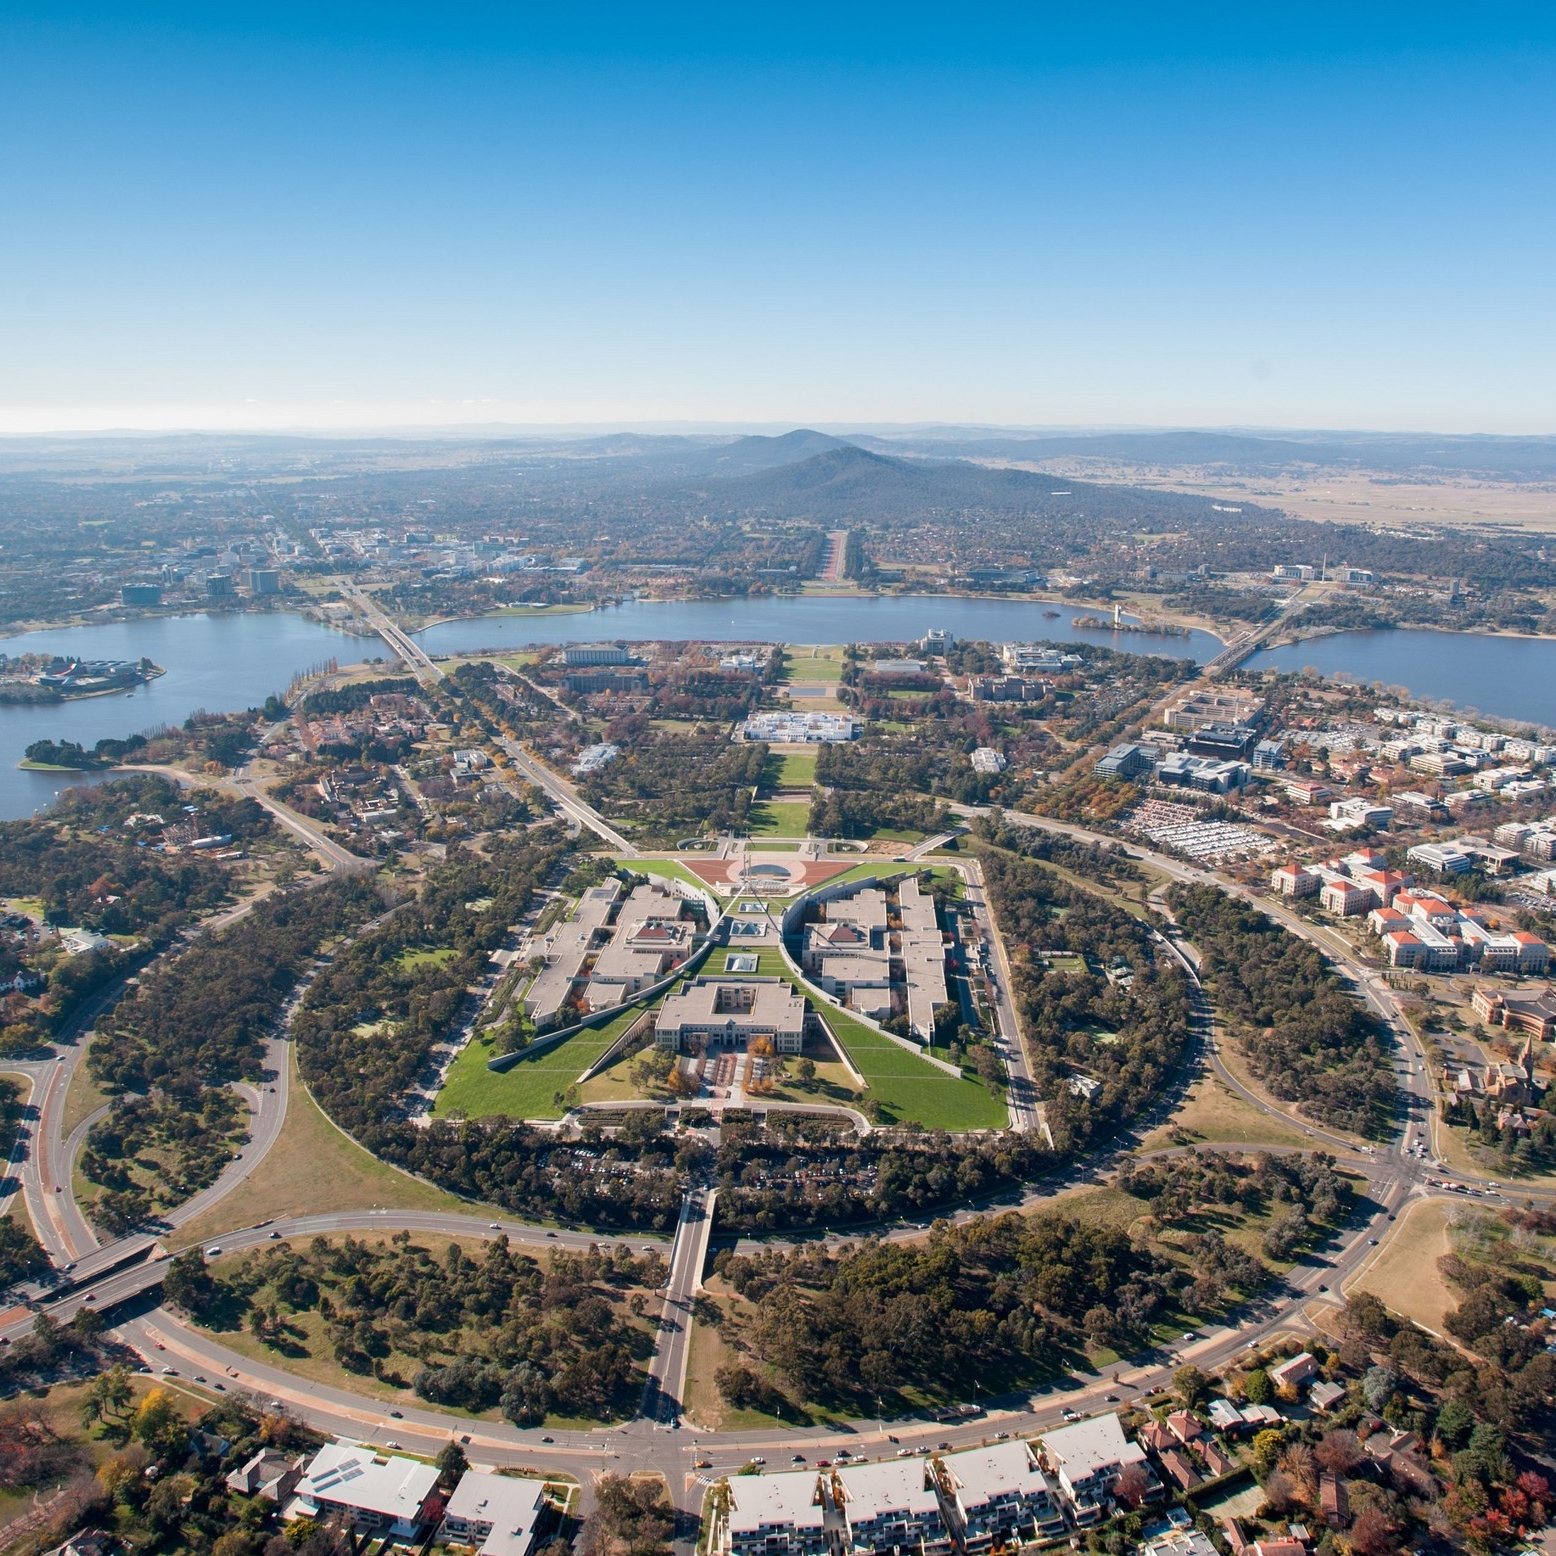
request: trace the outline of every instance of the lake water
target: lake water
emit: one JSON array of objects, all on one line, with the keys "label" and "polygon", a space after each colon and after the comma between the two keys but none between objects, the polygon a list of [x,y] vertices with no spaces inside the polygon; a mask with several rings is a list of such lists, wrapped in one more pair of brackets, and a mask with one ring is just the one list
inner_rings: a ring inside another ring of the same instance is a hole
[{"label": "lake water", "polygon": [[1462,709],[1556,727],[1556,640],[1453,633],[1428,629],[1404,628],[1342,632],[1263,652],[1248,660],[1245,669],[1276,668],[1287,672],[1311,667],[1330,675],[1345,671],[1364,682],[1406,687],[1418,699],[1449,699]]},{"label": "lake water", "polygon": [[[354,638],[293,614],[233,612],[157,618],[29,633],[0,640],[6,653],[46,652],[116,660],[150,657],[168,674],[131,692],[38,706],[0,704],[0,820],[30,816],[67,784],[93,781],[91,776],[17,770],[27,746],[38,739],[75,740],[88,747],[102,737],[123,737],[162,724],[178,724],[196,710],[229,711],[260,704],[299,673],[334,656],[343,664],[390,655],[380,640]],[[1186,638],[1075,630],[1071,619],[1082,610],[998,599],[783,597],[748,602],[633,602],[588,613],[533,612],[444,623],[419,635],[432,654],[606,638],[814,643],[912,640],[937,625],[960,635],[994,640],[1044,638],[1097,643],[1206,661],[1222,647],[1214,636],[1199,631]]]},{"label": "lake water", "polygon": [[24,818],[51,801],[56,791],[68,783],[92,781],[92,776],[17,770],[28,745],[40,739],[73,740],[89,747],[102,737],[121,738],[163,724],[180,724],[195,710],[230,711],[262,704],[270,693],[282,693],[295,675],[333,657],[345,665],[388,651],[379,640],[354,638],[293,614],[235,612],[167,617],[27,633],[0,639],[0,650],[13,656],[30,652],[76,655],[94,659],[130,660],[148,656],[168,673],[135,690],[47,705],[0,704],[0,819]]},{"label": "lake water", "polygon": [[1097,613],[1095,609],[992,598],[933,596],[863,597],[779,596],[747,601],[633,601],[587,613],[549,615],[545,611],[454,621],[431,627],[416,636],[433,655],[489,648],[611,639],[686,641],[768,641],[808,645],[850,642],[912,642],[932,628],[945,628],[960,637],[997,641],[1046,639],[1093,643],[1126,651],[1208,661],[1224,646],[1214,635],[1196,630],[1186,637],[1075,628],[1074,617]]},{"label": "lake water", "polygon": [[[29,816],[66,784],[91,778],[17,770],[27,745],[38,739],[77,740],[88,747],[103,736],[123,737],[162,724],[178,724],[199,708],[222,711],[258,705],[298,674],[334,656],[343,664],[389,655],[379,640],[350,637],[294,614],[238,612],[155,618],[18,635],[0,641],[6,653],[45,652],[109,659],[151,658],[169,673],[136,691],[43,706],[0,705],[0,820]],[[934,596],[875,598],[803,596],[751,601],[631,602],[589,613],[535,613],[447,622],[418,635],[431,653],[594,640],[782,641],[799,644],[915,640],[935,626],[967,638],[1075,640],[1205,662],[1223,646],[1214,636],[1199,631],[1186,638],[1114,633],[1073,627],[1082,609],[1008,600]],[[1556,642],[1407,630],[1341,633],[1254,656],[1249,666],[1346,671],[1359,679],[1407,686],[1420,698],[1446,698],[1484,712],[1556,726]]]}]

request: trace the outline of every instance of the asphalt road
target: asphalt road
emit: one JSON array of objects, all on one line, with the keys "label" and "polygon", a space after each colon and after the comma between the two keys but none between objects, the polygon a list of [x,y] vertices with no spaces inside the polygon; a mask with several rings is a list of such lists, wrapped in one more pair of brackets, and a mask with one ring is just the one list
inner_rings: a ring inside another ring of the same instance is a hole
[{"label": "asphalt road", "polygon": [[[249,1360],[158,1307],[133,1309],[153,1302],[161,1266],[147,1258],[77,1287],[56,1309],[62,1319],[91,1296],[96,1307],[128,1304],[115,1331],[155,1368],[176,1367],[181,1377],[280,1400],[318,1428],[381,1444],[431,1451],[452,1436],[466,1436],[482,1458],[576,1475],[587,1485],[592,1469],[651,1470],[664,1474],[683,1517],[676,1544],[689,1551],[705,1478],[771,1452],[775,1469],[796,1453],[834,1457],[840,1447],[874,1456],[946,1442],[957,1448],[984,1440],[996,1431],[1037,1431],[1053,1425],[1064,1410],[1093,1411],[1167,1381],[1184,1360],[1212,1369],[1279,1334],[1311,1330],[1310,1304],[1339,1301],[1342,1288],[1380,1251],[1402,1206],[1427,1191],[1423,1179],[1432,1169],[1402,1148],[1407,1129],[1415,1135],[1431,1111],[1430,1077],[1386,987],[1343,946],[1261,897],[1258,905],[1316,944],[1349,975],[1401,1042],[1401,1108],[1393,1141],[1369,1154],[1347,1137],[1295,1120],[1314,1145],[1333,1150],[1368,1181],[1368,1194],[1336,1249],[1308,1258],[1292,1272],[1283,1289],[1245,1311],[1234,1324],[1209,1329],[1102,1379],[1083,1378],[982,1419],[945,1425],[920,1421],[711,1434],[686,1425],[681,1412],[691,1311],[707,1252],[712,1205],[693,1189],[676,1240],[649,1390],[650,1418],[587,1432],[523,1430],[314,1384],[267,1362]],[[500,1232],[541,1249],[648,1239],[605,1238],[502,1219],[385,1210],[317,1216],[234,1230],[217,1240],[224,1252],[330,1232],[410,1230],[493,1236]],[[70,1239],[73,1205],[50,1203],[43,1181],[49,1167],[63,1162],[63,1098],[91,1012],[85,1012],[75,1039],[36,1075],[45,1088],[37,1129],[44,1153],[23,1165],[30,1209],[42,1202],[41,1231],[57,1259]],[[252,1138],[201,1204],[193,1202],[175,1214],[179,1223],[219,1200],[272,1149],[284,1119],[286,1066],[279,1063],[277,1091],[260,1091]],[[1137,1145],[1153,1118],[1099,1156],[1026,1196],[1034,1204],[1068,1184],[1095,1179]],[[1221,1064],[1208,1011],[1199,1004],[1195,1028],[1223,1080],[1255,1107],[1276,1112]],[[1131,850],[1173,879],[1205,881],[1213,876],[1147,850]],[[139,1250],[130,1240],[109,1247],[77,1267],[77,1278]],[[1013,819],[1093,840],[1098,835],[1035,817]],[[1168,941],[1192,973],[1198,960],[1192,947],[1178,938]],[[13,1338],[31,1323],[30,1315],[17,1315],[0,1332]],[[714,1466],[699,1478],[694,1461],[705,1458]],[[1217,879],[1223,889],[1246,895],[1236,884]],[[999,984],[1008,992],[1008,969],[1001,965]],[[896,1238],[924,1235],[898,1228]]]},{"label": "asphalt road", "polygon": [[678,1425],[682,1415],[694,1302],[701,1285],[712,1231],[715,1190],[701,1185],[690,1189],[684,1198],[671,1254],[669,1277],[639,1417],[672,1428]]}]

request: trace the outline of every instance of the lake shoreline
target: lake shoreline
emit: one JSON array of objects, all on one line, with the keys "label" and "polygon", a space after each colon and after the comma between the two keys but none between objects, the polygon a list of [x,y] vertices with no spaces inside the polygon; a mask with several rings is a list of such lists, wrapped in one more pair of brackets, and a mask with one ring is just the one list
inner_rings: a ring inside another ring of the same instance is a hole
[{"label": "lake shoreline", "polygon": [[1407,631],[1433,632],[1445,636],[1469,638],[1498,638],[1534,642],[1556,643],[1556,634],[1516,632],[1510,629],[1488,628],[1454,628],[1435,623],[1390,622],[1366,626],[1344,627],[1325,624],[1315,627],[1310,631],[1282,634],[1263,643],[1260,651],[1297,646],[1303,643],[1323,640],[1349,633]]}]

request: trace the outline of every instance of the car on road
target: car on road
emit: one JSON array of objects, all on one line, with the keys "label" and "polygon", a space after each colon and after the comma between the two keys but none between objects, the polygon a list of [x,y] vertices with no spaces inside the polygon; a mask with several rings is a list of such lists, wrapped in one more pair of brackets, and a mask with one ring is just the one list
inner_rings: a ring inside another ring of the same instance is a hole
[{"label": "car on road", "polygon": [[712,1467],[711,1460],[705,1458],[694,1461],[694,1468],[699,1469],[706,1469]]},{"label": "car on road", "polygon": [[796,1454],[791,1457],[791,1463],[796,1464],[801,1464],[805,1463],[805,1456],[801,1454]]},{"label": "car on road", "polygon": [[826,1458],[821,1458],[816,1461],[816,1468],[826,1468],[831,1466],[831,1460]]},{"label": "car on road", "polygon": [[554,1443],[554,1438],[548,1435],[547,1436],[543,1436],[541,1440],[543,1444],[550,1444]]},{"label": "car on road", "polygon": [[387,1439],[385,1446],[392,1450],[399,1450],[402,1446],[400,1442],[394,1439]]},{"label": "car on road", "polygon": [[393,1409],[388,1413],[392,1418],[403,1419],[403,1412],[397,1409]]},{"label": "car on road", "polygon": [[493,1222],[488,1224],[488,1229],[495,1230],[501,1230],[500,1223]]},{"label": "car on road", "polygon": [[206,1258],[213,1258],[218,1256],[222,1253],[222,1249],[220,1245],[211,1245],[205,1251]]},{"label": "car on road", "polygon": [[273,1230],[268,1233],[268,1238],[271,1240],[279,1240],[282,1234],[278,1231]]},{"label": "car on road", "polygon": [[1080,1412],[1071,1408],[1066,1408],[1061,1411],[1062,1418],[1069,1421],[1074,1421],[1080,1419]]},{"label": "car on road", "polygon": [[1006,1440],[1010,1437],[1010,1433],[1006,1431],[1001,1431],[995,1434],[996,1441],[1002,1441]]},{"label": "car on road", "polygon": [[759,1465],[765,1465],[767,1461],[766,1461],[765,1457],[758,1455],[752,1457],[749,1462]]},{"label": "car on road", "polygon": [[160,1372],[164,1375],[171,1376],[177,1376],[177,1369],[170,1366],[163,1366]]}]

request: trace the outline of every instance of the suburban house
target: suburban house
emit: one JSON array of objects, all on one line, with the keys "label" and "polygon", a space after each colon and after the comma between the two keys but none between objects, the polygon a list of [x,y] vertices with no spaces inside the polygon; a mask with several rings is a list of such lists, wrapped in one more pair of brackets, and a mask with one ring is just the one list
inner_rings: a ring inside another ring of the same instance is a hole
[{"label": "suburban house", "polygon": [[733,1556],[827,1556],[829,1543],[824,1502],[817,1474],[813,1470],[769,1475],[730,1477],[725,1548]]},{"label": "suburban house", "polygon": [[226,1478],[227,1489],[241,1495],[260,1496],[282,1504],[294,1491],[303,1474],[303,1461],[289,1459],[274,1449],[266,1448],[257,1453],[241,1467],[230,1472]]},{"label": "suburban house", "polygon": [[443,1531],[448,1537],[477,1547],[481,1556],[530,1556],[547,1507],[542,1481],[516,1478],[467,1469],[448,1501],[444,1511]]},{"label": "suburban house", "polygon": [[1288,1387],[1295,1389],[1315,1378],[1319,1371],[1318,1363],[1310,1353],[1304,1351],[1275,1366],[1268,1369],[1268,1375],[1278,1388]]}]

